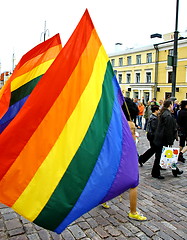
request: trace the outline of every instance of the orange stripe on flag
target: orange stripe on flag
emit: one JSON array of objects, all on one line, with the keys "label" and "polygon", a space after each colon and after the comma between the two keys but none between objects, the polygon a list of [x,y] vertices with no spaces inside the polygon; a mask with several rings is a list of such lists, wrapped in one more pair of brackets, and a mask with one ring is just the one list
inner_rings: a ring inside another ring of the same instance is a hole
[{"label": "orange stripe on flag", "polygon": [[[89,81],[97,54],[101,45],[100,41],[96,42],[95,38],[96,34],[95,29],[92,33],[90,40],[77,65],[77,66],[69,79],[67,84],[50,110],[24,148],[5,176],[4,176],[0,182],[0,201],[5,202],[8,206],[12,206],[19,196],[27,186],[36,172],[38,168],[42,163],[55,143],[63,129],[66,123],[73,111],[80,97],[86,86]],[[84,62],[87,62],[87,67],[84,72],[84,75],[81,76],[81,82],[77,81],[78,76],[81,74],[80,70],[80,66],[84,65]],[[89,67],[88,64],[88,60],[87,49],[92,48],[92,56],[89,55]],[[79,91],[75,91],[75,90],[79,88]],[[68,114],[60,114],[62,112]],[[50,142],[46,142],[48,138]],[[20,179],[24,179],[21,183]],[[65,101],[66,98],[69,101]],[[5,187],[9,185],[9,188]],[[53,127],[55,124],[55,128]]]}]

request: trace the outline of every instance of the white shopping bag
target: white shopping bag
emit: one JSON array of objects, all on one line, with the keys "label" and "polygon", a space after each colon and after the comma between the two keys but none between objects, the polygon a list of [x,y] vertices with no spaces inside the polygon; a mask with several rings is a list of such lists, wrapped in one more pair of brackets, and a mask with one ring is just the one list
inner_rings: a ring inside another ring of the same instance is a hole
[{"label": "white shopping bag", "polygon": [[176,165],[178,160],[179,150],[179,148],[171,147],[165,147],[165,146],[162,148],[162,152],[160,162],[160,166],[165,169],[169,168],[176,169]]}]

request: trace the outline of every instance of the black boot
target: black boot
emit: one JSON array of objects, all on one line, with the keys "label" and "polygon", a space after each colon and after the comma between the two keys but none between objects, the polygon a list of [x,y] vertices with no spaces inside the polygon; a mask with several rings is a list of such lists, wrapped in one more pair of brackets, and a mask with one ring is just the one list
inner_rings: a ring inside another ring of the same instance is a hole
[{"label": "black boot", "polygon": [[182,169],[181,172],[177,167],[176,170],[174,170],[172,169],[173,176],[176,177],[179,175],[183,174],[183,173]]},{"label": "black boot", "polygon": [[185,157],[184,159],[183,154],[184,153],[180,152],[178,157],[178,161],[180,161],[184,163],[185,163]]},{"label": "black boot", "polygon": [[142,155],[138,156],[138,160],[140,167],[143,167],[143,162],[141,160],[141,156]]}]

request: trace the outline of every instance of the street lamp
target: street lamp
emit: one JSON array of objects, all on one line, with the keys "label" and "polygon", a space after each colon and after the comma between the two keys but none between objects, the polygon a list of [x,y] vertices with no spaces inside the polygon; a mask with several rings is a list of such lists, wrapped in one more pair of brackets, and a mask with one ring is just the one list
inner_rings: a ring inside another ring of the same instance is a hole
[{"label": "street lamp", "polygon": [[175,96],[176,88],[176,78],[177,62],[177,54],[178,38],[178,14],[179,0],[177,0],[176,5],[176,20],[175,24],[174,41],[174,49],[173,60],[173,64],[172,81],[172,93],[171,100],[174,101],[176,100]]},{"label": "street lamp", "polygon": [[[155,60],[155,79],[154,94],[154,98],[156,98],[157,93],[158,77],[158,64],[159,50],[158,45],[160,44],[154,44],[154,47],[156,51]],[[150,38],[162,38],[162,35],[158,33],[154,33],[156,34],[151,34]]]}]

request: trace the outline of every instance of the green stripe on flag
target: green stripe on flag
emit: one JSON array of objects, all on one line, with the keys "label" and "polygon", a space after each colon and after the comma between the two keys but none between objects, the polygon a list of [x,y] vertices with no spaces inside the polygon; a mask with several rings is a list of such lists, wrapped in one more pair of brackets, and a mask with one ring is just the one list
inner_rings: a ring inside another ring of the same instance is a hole
[{"label": "green stripe on flag", "polygon": [[100,100],[95,114],[85,137],[77,152],[71,162],[68,168],[51,197],[42,211],[39,215],[33,222],[43,227],[51,230],[55,230],[62,221],[69,213],[74,206],[85,187],[86,184],[90,176],[97,161],[105,139],[111,119],[114,101],[114,95],[112,81],[113,75],[113,71],[110,62],[108,62],[107,69],[105,75],[103,86],[103,90],[102,95]]},{"label": "green stripe on flag", "polygon": [[23,85],[14,91],[11,92],[11,95],[10,106],[14,104],[25,97],[29,95],[30,95],[30,94],[37,84],[43,75],[43,74],[33,79],[27,83]]}]

